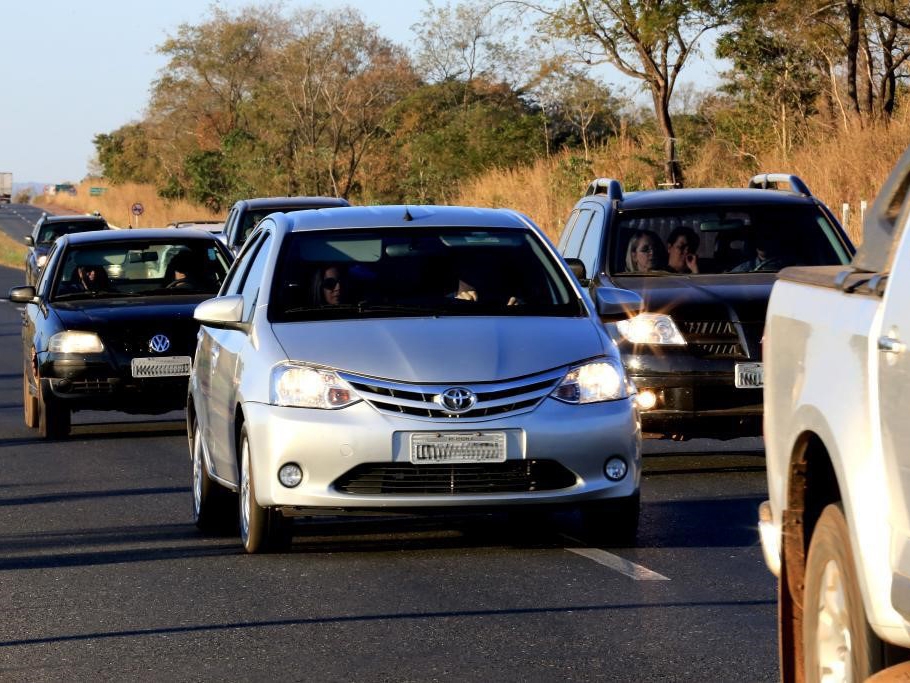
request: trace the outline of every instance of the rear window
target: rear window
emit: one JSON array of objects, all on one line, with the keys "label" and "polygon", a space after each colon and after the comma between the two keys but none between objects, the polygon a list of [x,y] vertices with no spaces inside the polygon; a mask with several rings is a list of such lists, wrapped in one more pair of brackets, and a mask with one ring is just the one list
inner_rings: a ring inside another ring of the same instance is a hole
[{"label": "rear window", "polygon": [[851,254],[826,216],[814,206],[758,206],[751,205],[693,209],[689,208],[621,212],[613,230],[609,267],[612,274],[634,273],[662,275],[677,273],[706,274],[756,272],[775,272],[784,267],[798,265],[835,265],[849,263]]},{"label": "rear window", "polygon": [[290,233],[281,248],[270,299],[269,320],[276,321],[455,315],[485,316],[514,315],[582,316],[582,304],[559,266],[532,231],[464,228],[367,229]]},{"label": "rear window", "polygon": [[94,231],[107,229],[107,224],[102,221],[75,221],[73,222],[56,222],[43,225],[39,232],[37,242],[40,244],[51,244],[62,235]]}]

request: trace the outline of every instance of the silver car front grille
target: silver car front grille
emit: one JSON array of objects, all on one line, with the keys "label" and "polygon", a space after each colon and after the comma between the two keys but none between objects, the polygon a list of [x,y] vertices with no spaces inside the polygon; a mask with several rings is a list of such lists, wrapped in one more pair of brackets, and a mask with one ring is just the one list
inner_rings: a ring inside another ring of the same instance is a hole
[{"label": "silver car front grille", "polygon": [[[530,410],[537,406],[556,386],[567,373],[565,367],[508,381],[484,383],[419,384],[397,382],[367,377],[339,371],[339,376],[349,383],[361,398],[381,412],[398,415],[403,414],[420,418],[455,421],[474,418],[502,417]],[[466,389],[474,394],[476,401],[470,409],[456,414],[442,405],[440,398],[445,391],[455,387]]]}]

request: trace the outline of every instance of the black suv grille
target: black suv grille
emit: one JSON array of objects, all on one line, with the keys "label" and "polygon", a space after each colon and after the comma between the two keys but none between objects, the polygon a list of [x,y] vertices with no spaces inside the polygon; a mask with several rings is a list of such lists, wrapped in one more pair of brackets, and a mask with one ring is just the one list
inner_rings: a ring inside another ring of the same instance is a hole
[{"label": "black suv grille", "polygon": [[698,355],[711,358],[732,358],[736,359],[748,357],[742,346],[736,324],[729,321],[678,321],[682,334],[690,348]]},{"label": "black suv grille", "polygon": [[417,465],[409,463],[380,463],[359,465],[335,481],[335,488],[341,492],[362,495],[398,494],[429,495],[449,495],[503,493],[557,490],[574,486],[577,480],[575,475],[557,462],[545,460],[517,460],[500,463],[472,463]]}]

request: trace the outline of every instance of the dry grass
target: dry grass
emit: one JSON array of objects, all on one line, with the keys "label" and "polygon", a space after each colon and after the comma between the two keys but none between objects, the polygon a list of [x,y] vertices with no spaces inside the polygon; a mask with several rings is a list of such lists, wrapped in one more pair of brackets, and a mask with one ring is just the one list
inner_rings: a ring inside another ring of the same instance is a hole
[{"label": "dry grass", "polygon": [[[787,159],[772,151],[759,155],[758,166],[762,172],[787,172],[800,176],[814,193],[840,218],[843,203],[851,205],[851,220],[845,227],[856,244],[862,239],[859,217],[859,201],[866,200],[870,206],[879,189],[900,155],[910,144],[910,106],[888,125],[874,124],[865,126],[853,125],[837,131],[819,129]],[[617,141],[593,153],[591,159],[592,174],[586,179],[558,181],[571,155],[564,154],[541,160],[530,167],[506,170],[494,170],[463,185],[454,202],[467,205],[511,207],[527,214],[553,239],[557,239],[566,218],[591,178],[610,177],[620,179],[626,189],[654,188],[660,180],[659,171],[645,161],[653,148],[653,140],[637,143]],[[746,162],[723,145],[709,143],[699,150],[698,158],[686,169],[688,185],[706,187],[744,186],[754,172],[755,165]]]},{"label": "dry grass", "polygon": [[[221,214],[214,214],[205,208],[186,201],[167,201],[159,197],[153,186],[133,183],[113,185],[103,179],[91,179],[78,184],[76,196],[58,194],[52,197],[42,196],[35,199],[34,204],[52,204],[58,212],[89,213],[97,211],[112,225],[120,227],[128,227],[132,218],[132,227],[162,227],[174,221],[207,220],[223,220],[225,216]],[[135,202],[142,203],[144,210],[140,217],[132,217],[130,211]],[[91,196],[90,191],[94,187],[105,188],[100,196]]]},{"label": "dry grass", "polygon": [[12,268],[24,271],[24,262],[27,250],[26,245],[22,242],[17,241],[0,231],[0,266]]},{"label": "dry grass", "polygon": [[[871,202],[896,161],[910,142],[910,105],[887,126],[881,124],[851,125],[834,130],[819,127],[801,147],[786,158],[774,150],[759,153],[757,161],[745,159],[719,141],[706,143],[686,168],[687,184],[693,187],[743,186],[758,167],[763,172],[789,172],[800,176],[820,199],[840,218],[843,203],[850,203],[852,220],[845,226],[856,243],[860,243],[859,201]],[[525,167],[492,170],[463,184],[450,199],[453,204],[512,208],[530,216],[555,242],[571,209],[593,177],[617,177],[626,189],[654,188],[662,179],[662,171],[654,161],[660,140],[620,137],[593,151],[587,163],[575,153],[560,153]],[[175,220],[224,220],[203,207],[183,201],[169,202],[158,197],[152,186],[133,184],[113,185],[97,179],[80,183],[76,196],[38,197],[34,203],[53,203],[55,210],[81,213],[99,211],[111,224],[124,227],[130,225],[130,207],[137,201],[146,209],[134,226],[163,226]],[[91,197],[89,187],[106,187],[102,196]]]}]

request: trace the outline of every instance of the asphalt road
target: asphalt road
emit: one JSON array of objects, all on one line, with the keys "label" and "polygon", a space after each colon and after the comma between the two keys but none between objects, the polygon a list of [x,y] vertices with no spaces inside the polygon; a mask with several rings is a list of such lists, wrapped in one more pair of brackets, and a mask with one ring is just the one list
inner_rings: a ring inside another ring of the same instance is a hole
[{"label": "asphalt road", "polygon": [[[553,528],[516,529],[497,519],[334,519],[300,525],[290,553],[260,556],[243,555],[236,537],[203,537],[191,523],[190,465],[180,412],[149,419],[111,413],[76,413],[72,437],[62,442],[41,442],[22,424],[20,314],[13,304],[0,300],[0,611],[0,680],[143,680],[486,681],[777,681],[775,583],[762,562],[756,529],[756,508],[765,495],[764,459],[759,440],[647,443],[640,545],[632,549],[590,548],[573,539],[571,515],[556,520]],[[0,292],[22,281],[21,273],[0,268]],[[0,208],[0,229],[15,235],[17,220]]]}]

